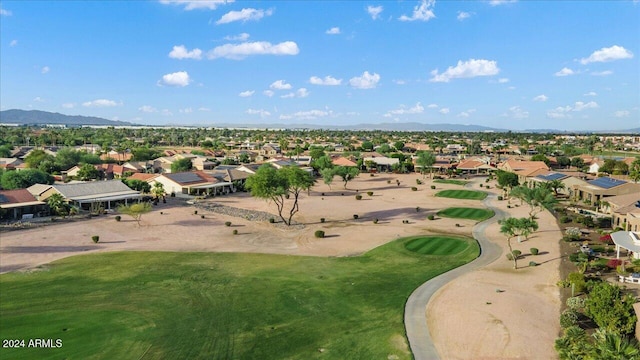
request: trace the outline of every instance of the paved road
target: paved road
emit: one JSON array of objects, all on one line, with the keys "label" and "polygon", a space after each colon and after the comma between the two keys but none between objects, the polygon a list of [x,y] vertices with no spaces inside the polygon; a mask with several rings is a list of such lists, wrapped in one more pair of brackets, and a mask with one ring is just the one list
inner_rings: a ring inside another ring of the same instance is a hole
[{"label": "paved road", "polygon": [[464,274],[485,266],[496,260],[501,254],[501,247],[489,241],[484,232],[488,226],[507,216],[505,212],[493,207],[491,203],[498,196],[491,194],[482,202],[485,207],[494,211],[496,216],[475,225],[472,232],[474,237],[480,245],[480,255],[474,261],[440,275],[428,281],[415,290],[410,296],[406,304],[404,320],[408,340],[415,360],[434,360],[439,358],[431,337],[426,320],[426,307],[430,299],[435,292],[447,283]]}]

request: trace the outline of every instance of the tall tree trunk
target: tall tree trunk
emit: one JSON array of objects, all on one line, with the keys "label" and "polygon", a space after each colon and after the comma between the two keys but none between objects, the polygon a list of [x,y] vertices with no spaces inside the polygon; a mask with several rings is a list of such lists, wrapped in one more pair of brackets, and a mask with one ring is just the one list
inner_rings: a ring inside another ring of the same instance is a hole
[{"label": "tall tree trunk", "polygon": [[509,237],[507,241],[508,241],[508,244],[509,252],[513,258],[514,264],[514,269],[517,269],[517,257],[513,254],[513,250],[511,244],[511,237]]}]

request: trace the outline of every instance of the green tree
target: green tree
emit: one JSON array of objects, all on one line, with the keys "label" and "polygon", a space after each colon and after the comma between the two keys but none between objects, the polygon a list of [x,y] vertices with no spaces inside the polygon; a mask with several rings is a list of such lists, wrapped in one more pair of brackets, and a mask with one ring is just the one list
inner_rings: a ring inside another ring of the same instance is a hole
[{"label": "green tree", "polygon": [[404,142],[400,141],[396,141],[394,144],[394,148],[398,151],[403,151],[405,144]]},{"label": "green tree", "polygon": [[79,165],[81,157],[79,152],[76,151],[72,148],[66,147],[59,150],[56,155],[55,160],[55,164],[62,170],[68,170],[74,166]]},{"label": "green tree", "polygon": [[421,168],[421,173],[425,178],[425,174],[428,167],[429,168],[430,176],[431,178],[432,176],[432,172],[433,168],[432,167],[436,160],[435,155],[429,152],[423,151],[422,151],[418,153],[418,156],[416,160],[416,165],[420,166]]},{"label": "green tree", "polygon": [[143,193],[149,193],[151,189],[151,188],[150,184],[144,181],[135,179],[126,179],[122,180],[127,186],[133,190],[139,191]]},{"label": "green tree", "polygon": [[581,328],[577,326],[570,326],[564,330],[562,337],[556,339],[554,347],[557,352],[561,360],[577,360],[588,359],[588,356],[591,352],[592,347],[585,331]]},{"label": "green tree", "polygon": [[543,187],[529,188],[525,186],[519,186],[511,189],[510,195],[521,200],[530,207],[529,215],[530,219],[534,219],[536,214],[541,212],[557,203],[557,202],[550,189]]},{"label": "green tree", "polygon": [[554,179],[556,180],[552,180],[545,183],[544,184],[545,187],[554,192],[554,195],[557,197],[560,189],[564,189],[565,188],[565,184],[560,180],[558,179]]},{"label": "green tree", "polygon": [[593,334],[594,342],[589,358],[601,360],[623,360],[640,359],[640,345],[636,339],[625,337],[616,332],[599,329]]},{"label": "green tree", "polygon": [[312,166],[315,170],[320,171],[321,171],[328,168],[332,168],[333,166],[332,160],[329,156],[325,155],[316,159],[312,162]]},{"label": "green tree", "polygon": [[10,144],[0,145],[0,157],[3,158],[7,158],[11,156],[11,151],[12,153],[13,146],[9,145]]},{"label": "green tree", "polygon": [[118,212],[130,216],[137,222],[138,228],[140,225],[141,217],[152,210],[151,204],[147,202],[139,202],[141,203],[136,203],[128,205],[121,205],[117,207]]},{"label": "green tree", "polygon": [[65,201],[64,197],[59,193],[54,193],[45,200],[47,204],[54,214],[62,216],[66,216],[69,212],[69,205]]},{"label": "green tree", "polygon": [[556,159],[558,166],[563,167],[565,168],[570,166],[571,164],[571,159],[570,159],[566,156],[558,156]]},{"label": "green tree", "polygon": [[192,164],[191,159],[187,158],[182,158],[184,159],[179,159],[175,161],[171,164],[171,172],[174,173],[190,171],[192,168]]},{"label": "green tree", "polygon": [[25,188],[29,187],[35,184],[53,184],[54,180],[52,176],[38,169],[26,169],[19,171],[7,171],[2,174],[2,178],[0,180],[0,184],[3,189],[7,190]]},{"label": "green tree", "polygon": [[624,335],[630,335],[634,333],[637,319],[633,306],[635,299],[630,293],[625,295],[620,287],[606,282],[601,282],[595,284],[585,302],[585,315],[589,316],[601,329]]},{"label": "green tree", "polygon": [[158,150],[153,148],[143,147],[140,147],[132,149],[132,160],[137,161],[146,161],[155,159],[160,156],[161,156],[161,152]]},{"label": "green tree", "polygon": [[78,179],[85,181],[88,180],[94,180],[100,177],[100,172],[96,169],[94,165],[88,164],[83,164],[78,171],[78,176],[77,174]]},{"label": "green tree", "polygon": [[326,155],[323,147],[313,146],[309,151],[310,156],[312,160],[318,159]]},{"label": "green tree", "polygon": [[636,182],[640,182],[640,158],[636,158],[632,163],[630,167],[629,168],[629,177],[632,181]]},{"label": "green tree", "polygon": [[582,158],[578,157],[575,157],[571,159],[571,161],[570,165],[579,169],[582,169],[585,165],[584,161]]},{"label": "green tree", "polygon": [[32,169],[37,169],[41,162],[46,160],[55,161],[55,158],[51,155],[40,149],[35,149],[30,152],[24,159],[27,166]]},{"label": "green tree", "polygon": [[320,173],[322,177],[325,184],[329,186],[331,190],[331,186],[335,173],[333,168],[325,168],[320,171]]},{"label": "green tree", "polygon": [[333,168],[334,172],[334,175],[340,176],[342,179],[345,190],[346,189],[348,182],[352,180],[357,176],[358,176],[359,172],[358,168],[354,167],[340,166],[338,166]]},{"label": "green tree", "polygon": [[151,192],[156,199],[159,199],[161,196],[164,200],[165,199],[166,193],[163,184],[159,182],[155,182],[151,191]]},{"label": "green tree", "polygon": [[505,171],[499,170],[498,170],[496,174],[498,185],[499,185],[504,188],[511,188],[515,187],[519,185],[518,177],[517,174]]},{"label": "green tree", "polygon": [[362,150],[367,151],[372,151],[374,147],[374,144],[370,141],[364,141],[361,146]]},{"label": "green tree", "polygon": [[531,159],[533,161],[540,161],[544,162],[547,166],[550,164],[550,161],[545,155],[541,154],[535,154],[537,155],[533,155]]},{"label": "green tree", "polygon": [[511,238],[521,235],[521,226],[522,222],[521,219],[511,217],[503,220],[500,223],[501,227],[500,232],[506,236],[509,250],[509,254],[512,254],[514,265],[514,269],[517,269],[517,256],[513,256],[513,249],[511,243]]}]

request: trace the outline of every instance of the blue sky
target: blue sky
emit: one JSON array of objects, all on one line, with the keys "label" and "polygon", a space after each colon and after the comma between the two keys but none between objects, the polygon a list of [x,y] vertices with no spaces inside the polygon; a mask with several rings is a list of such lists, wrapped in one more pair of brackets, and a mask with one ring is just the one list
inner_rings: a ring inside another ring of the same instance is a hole
[{"label": "blue sky", "polygon": [[365,123],[404,122],[474,124],[511,129],[551,128],[563,130],[627,129],[640,126],[640,1],[452,1],[414,0],[392,1],[205,1],[170,0],[152,1],[22,1],[0,1],[0,108],[33,109],[106,118],[145,124],[214,125],[218,123],[257,124],[279,123],[339,125]]}]

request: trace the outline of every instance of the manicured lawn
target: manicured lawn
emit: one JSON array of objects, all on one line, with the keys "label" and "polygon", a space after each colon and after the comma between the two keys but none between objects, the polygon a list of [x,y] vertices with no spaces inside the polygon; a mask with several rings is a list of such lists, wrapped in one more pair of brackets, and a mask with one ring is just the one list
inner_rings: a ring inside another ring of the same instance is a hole
[{"label": "manicured lawn", "polygon": [[470,190],[444,190],[435,194],[435,196],[459,199],[463,199],[482,200],[486,198],[487,194],[483,192]]},{"label": "manicured lawn", "polygon": [[491,210],[477,208],[459,207],[452,207],[440,211],[436,214],[442,217],[457,218],[474,220],[481,221],[488,219],[494,216],[494,212]]},{"label": "manicured lawn", "polygon": [[406,249],[420,254],[429,255],[455,255],[467,249],[471,244],[467,239],[449,236],[426,236],[422,237],[417,237],[404,243]]},{"label": "manicured lawn", "polygon": [[468,182],[469,181],[450,179],[437,179],[432,181],[435,183],[441,183],[448,184],[461,185],[463,186],[467,184]]},{"label": "manicured lawn", "polygon": [[477,258],[479,250],[475,240],[462,238],[448,243],[456,245],[448,250],[418,251],[426,253],[456,254],[447,256],[422,254],[407,250],[405,244],[416,238],[405,238],[390,243],[357,257],[329,258],[256,254],[211,253],[124,252],[83,255],[56,261],[40,272],[0,274],[0,339],[27,339],[32,338],[61,339],[64,347],[56,349],[0,349],[0,358],[45,359],[377,359],[395,355],[399,359],[411,359],[406,343],[403,319],[405,301],[412,291],[428,279]]}]

